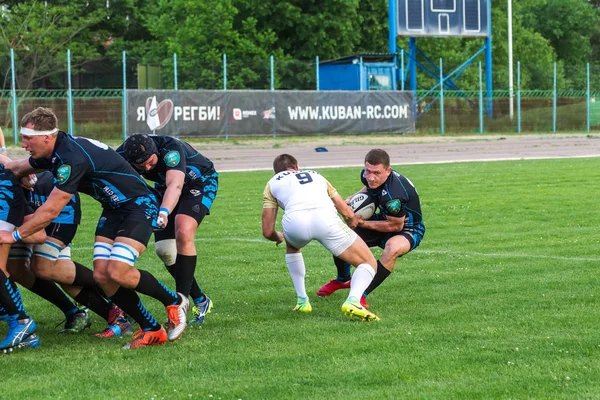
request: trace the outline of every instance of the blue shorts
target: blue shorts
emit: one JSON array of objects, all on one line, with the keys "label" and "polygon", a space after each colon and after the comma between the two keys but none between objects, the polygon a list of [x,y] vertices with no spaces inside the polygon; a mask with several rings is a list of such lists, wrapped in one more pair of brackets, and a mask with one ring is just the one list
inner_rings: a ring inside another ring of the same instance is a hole
[{"label": "blue shorts", "polygon": [[118,237],[126,237],[137,241],[146,247],[155,227],[157,228],[156,221],[158,214],[158,204],[154,195],[148,195],[139,197],[130,201],[115,209],[104,209],[101,215],[97,226],[95,235],[104,237],[114,241]]},{"label": "blue shorts", "polygon": [[191,217],[195,219],[199,226],[205,216],[210,214],[210,209],[216,196],[218,188],[218,176],[215,172],[214,176],[210,176],[202,181],[197,180],[185,185],[182,191],[178,202],[176,206],[169,216],[169,222],[164,230],[155,231],[155,240],[158,241],[175,238],[175,225],[174,220],[176,215],[183,214]]},{"label": "blue shorts", "polygon": [[423,223],[419,223],[413,227],[408,227],[398,232],[383,232],[357,227],[355,231],[365,242],[370,247],[377,247],[384,248],[388,240],[393,237],[400,235],[405,237],[410,242],[410,251],[414,250],[421,242],[425,233],[425,227]]}]

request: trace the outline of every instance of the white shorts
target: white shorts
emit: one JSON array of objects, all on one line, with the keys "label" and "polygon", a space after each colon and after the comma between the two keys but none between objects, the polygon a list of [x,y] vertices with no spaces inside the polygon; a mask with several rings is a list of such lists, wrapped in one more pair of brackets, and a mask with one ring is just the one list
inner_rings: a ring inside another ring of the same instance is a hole
[{"label": "white shorts", "polygon": [[313,209],[311,210],[296,211],[284,214],[282,221],[284,235],[287,242],[299,249],[305,246],[313,239],[318,241],[335,256],[338,256],[351,246],[357,237],[357,234],[346,225],[339,217],[335,211],[324,209]]}]

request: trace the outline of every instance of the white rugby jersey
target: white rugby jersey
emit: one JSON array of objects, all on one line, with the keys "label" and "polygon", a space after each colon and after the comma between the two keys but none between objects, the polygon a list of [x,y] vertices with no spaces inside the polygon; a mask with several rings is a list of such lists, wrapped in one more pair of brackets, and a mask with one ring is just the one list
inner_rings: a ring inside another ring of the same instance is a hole
[{"label": "white rugby jersey", "polygon": [[304,171],[292,171],[288,170],[276,174],[266,185],[263,195],[263,208],[276,208],[280,206],[288,213],[294,211],[322,208],[331,209],[335,211],[335,207],[331,199],[337,192],[326,179],[317,172],[308,170]]}]

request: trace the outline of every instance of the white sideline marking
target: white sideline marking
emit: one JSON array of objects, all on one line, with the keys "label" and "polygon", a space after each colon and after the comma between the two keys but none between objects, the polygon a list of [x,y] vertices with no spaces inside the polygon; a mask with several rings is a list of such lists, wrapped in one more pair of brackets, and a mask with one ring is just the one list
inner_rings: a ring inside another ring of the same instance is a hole
[{"label": "white sideline marking", "polygon": [[[598,262],[600,261],[600,257],[573,257],[546,255],[515,253],[488,253],[469,251],[454,251],[438,250],[416,249],[416,253],[447,255],[460,255],[484,257],[517,258],[545,259],[567,261],[587,261]],[[196,238],[194,242],[222,242],[227,241],[253,243],[258,243],[273,244],[275,243],[265,239],[255,238]],[[93,247],[73,247],[71,251],[88,251],[93,250]],[[154,246],[154,242],[152,241],[148,243],[148,247]],[[317,245],[317,243],[312,242],[308,245]]]},{"label": "white sideline marking", "polygon": [[[448,164],[455,163],[480,162],[513,161],[537,160],[558,159],[585,158],[597,158],[599,154],[591,154],[587,155],[577,155],[573,156],[563,155],[551,156],[547,155],[539,156],[512,156],[492,158],[471,158],[451,160],[419,161],[393,163],[393,166],[408,165]],[[302,169],[313,169],[317,170],[321,169],[340,168],[350,168],[359,167],[364,168],[364,164],[340,164],[338,165],[302,165]],[[229,169],[221,167],[222,168],[218,168],[219,172],[243,172],[266,171],[272,170],[272,167],[261,167],[241,169]]]}]

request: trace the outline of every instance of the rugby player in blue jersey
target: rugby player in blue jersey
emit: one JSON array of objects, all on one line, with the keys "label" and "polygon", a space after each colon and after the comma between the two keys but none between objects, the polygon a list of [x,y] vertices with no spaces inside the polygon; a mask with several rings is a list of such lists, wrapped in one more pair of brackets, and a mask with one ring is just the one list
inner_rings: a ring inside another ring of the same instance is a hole
[{"label": "rugby player in blue jersey", "polygon": [[[10,248],[10,244],[0,244],[0,320],[8,323],[8,330],[5,336],[0,342],[0,352],[10,352],[17,348],[26,347],[34,348],[39,346],[40,341],[35,332],[37,327],[35,322],[26,312],[19,289],[7,270],[7,261]],[[18,178],[10,170],[6,169],[4,164],[0,164],[0,230],[12,232],[15,227],[23,223],[26,204]],[[28,243],[43,243],[45,239],[45,232],[39,229],[26,238]],[[8,161],[4,157],[0,157],[0,162]]]},{"label": "rugby player in blue jersey", "polygon": [[[108,322],[108,328],[95,336],[110,337],[126,332],[130,332],[130,326],[121,309],[107,301],[103,292],[93,278],[93,272],[81,264],[71,260],[71,244],[81,219],[81,207],[79,194],[75,193],[57,217],[45,229],[47,235],[45,243],[32,246],[20,243],[13,244],[9,256],[8,268],[15,281],[58,307],[65,314],[65,326],[59,333],[80,333],[92,324],[86,309],[79,309],[64,293],[55,282],[59,283],[68,294],[78,302],[96,313]],[[36,181],[32,188],[24,190],[24,195],[32,213],[45,203],[54,186],[54,177],[48,170],[36,174]],[[26,267],[29,262],[30,268]]]},{"label": "rugby player in blue jersey", "polygon": [[[383,252],[377,263],[377,272],[373,280],[360,300],[363,306],[367,307],[366,296],[378,287],[391,273],[394,269],[397,259],[413,250],[420,244],[425,232],[418,192],[410,180],[391,168],[389,154],[381,149],[373,149],[366,154],[365,161],[365,167],[361,173],[361,181],[364,186],[360,192],[365,192],[373,198],[380,211],[368,220],[361,220],[355,231],[366,243],[370,247],[383,247]],[[350,287],[350,265],[338,258],[334,257],[334,261],[338,271],[337,277],[320,288],[316,294],[320,296],[328,296],[338,290]]]},{"label": "rugby player in blue jersey", "polygon": [[177,292],[190,295],[194,303],[192,324],[201,324],[212,307],[212,301],[201,290],[194,276],[197,259],[197,254],[194,240],[195,234],[200,224],[209,212],[218,190],[218,175],[212,162],[198,152],[189,144],[174,137],[137,134],[128,138],[116,151],[129,161],[147,180],[155,182],[155,187],[160,193],[160,208],[157,223],[160,229],[155,232],[156,252],[175,279]]},{"label": "rugby player in blue jersey", "polygon": [[[187,298],[170,290],[147,271],[139,270],[134,267],[135,261],[145,249],[153,230],[158,211],[155,193],[129,164],[113,150],[101,142],[81,137],[75,137],[58,130],[58,121],[52,110],[40,107],[22,117],[21,126],[22,147],[30,153],[29,159],[11,162],[6,165],[18,176],[49,169],[55,177],[55,186],[45,203],[35,211],[34,216],[13,232],[0,231],[0,243],[13,243],[47,226],[68,203],[75,192],[87,194],[102,204],[103,210],[97,226],[94,250],[94,278],[111,299],[140,325],[140,329],[124,348],[139,348],[176,340],[182,335],[186,325],[186,314],[189,304]],[[155,298],[166,306],[168,317],[168,334],[143,305],[136,291]]]}]

